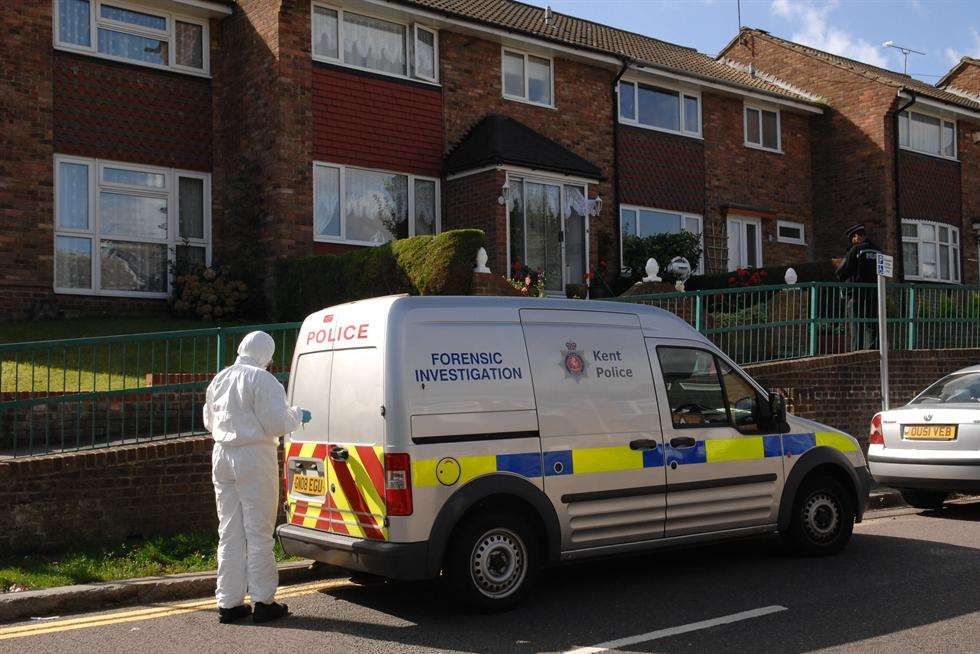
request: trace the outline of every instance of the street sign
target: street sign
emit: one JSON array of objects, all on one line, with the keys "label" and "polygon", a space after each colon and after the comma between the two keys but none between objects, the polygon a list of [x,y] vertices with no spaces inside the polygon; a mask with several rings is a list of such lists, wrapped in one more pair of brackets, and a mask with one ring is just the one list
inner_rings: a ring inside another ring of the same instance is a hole
[{"label": "street sign", "polygon": [[894,260],[892,256],[886,254],[878,253],[877,256],[877,275],[883,277],[889,278],[893,277]]}]

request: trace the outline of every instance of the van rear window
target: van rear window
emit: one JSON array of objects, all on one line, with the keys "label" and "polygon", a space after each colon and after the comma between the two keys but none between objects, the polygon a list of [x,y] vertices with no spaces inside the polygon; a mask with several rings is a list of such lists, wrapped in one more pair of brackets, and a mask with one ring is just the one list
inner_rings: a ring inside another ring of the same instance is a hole
[{"label": "van rear window", "polygon": [[327,441],[328,428],[329,398],[331,370],[334,352],[326,351],[306,354],[299,357],[296,367],[292,374],[290,390],[290,404],[309,410],[312,416],[311,422],[297,429],[291,436],[292,441]]}]

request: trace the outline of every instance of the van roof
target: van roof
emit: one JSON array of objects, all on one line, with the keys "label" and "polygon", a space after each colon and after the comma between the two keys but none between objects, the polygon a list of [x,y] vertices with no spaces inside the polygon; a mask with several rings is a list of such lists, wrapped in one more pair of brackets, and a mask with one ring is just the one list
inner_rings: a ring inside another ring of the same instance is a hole
[{"label": "van roof", "polygon": [[592,300],[482,296],[411,296],[403,295],[386,298],[391,304],[391,309],[399,311],[431,308],[436,309],[444,309],[457,307],[461,309],[484,308],[494,308],[503,310],[546,309],[582,311],[595,311],[636,314],[639,318],[642,329],[647,332],[655,332],[666,337],[679,338],[708,342],[706,338],[688,323],[676,315],[660,308],[629,302]]}]

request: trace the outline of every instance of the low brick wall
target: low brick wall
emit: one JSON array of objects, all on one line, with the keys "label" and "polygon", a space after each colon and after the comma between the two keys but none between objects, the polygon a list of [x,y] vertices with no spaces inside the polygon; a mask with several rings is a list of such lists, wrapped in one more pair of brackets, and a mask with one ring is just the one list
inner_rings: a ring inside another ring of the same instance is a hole
[{"label": "low brick wall", "polygon": [[[210,474],[211,438],[197,437],[169,441],[5,461],[0,462],[0,551],[46,551],[74,544],[118,541],[127,537],[216,529],[216,516]],[[764,387],[781,389],[787,396],[795,413],[836,427],[866,440],[869,420],[880,407],[879,371],[876,351],[754,365],[746,368]],[[896,352],[891,357],[891,390],[893,406],[904,402],[931,382],[956,369],[980,362],[980,349]]]}]

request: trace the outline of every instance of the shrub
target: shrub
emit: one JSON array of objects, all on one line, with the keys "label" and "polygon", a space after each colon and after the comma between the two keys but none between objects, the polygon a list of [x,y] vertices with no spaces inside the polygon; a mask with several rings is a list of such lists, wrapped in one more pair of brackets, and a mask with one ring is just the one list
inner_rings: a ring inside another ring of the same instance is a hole
[{"label": "shrub", "polygon": [[[750,279],[752,274],[759,273],[759,279],[757,283],[768,285],[779,285],[784,283],[785,274],[788,268],[792,267],[798,274],[798,283],[818,281],[834,281],[834,265],[829,259],[825,261],[808,262],[786,266],[772,266],[748,270],[747,275]],[[724,272],[696,276],[692,276],[685,285],[687,290],[710,290],[757,284],[741,284],[737,278],[735,282],[730,281],[734,277],[738,277],[736,272]],[[763,280],[761,272],[767,273]]]},{"label": "shrub", "polygon": [[365,248],[337,255],[321,255],[281,259],[276,262],[274,273],[275,312],[278,320],[298,320],[322,308],[354,300],[399,293],[419,295],[466,295],[470,290],[476,253],[485,243],[485,234],[480,230],[450,230],[434,236],[420,236],[392,241],[380,246]]},{"label": "shrub", "polygon": [[176,276],[173,292],[170,302],[173,313],[178,316],[196,318],[204,320],[231,320],[243,317],[251,295],[247,283],[233,275],[228,267],[214,268],[200,266]]},{"label": "shrub", "polygon": [[666,271],[667,266],[672,259],[679,256],[686,258],[694,269],[701,257],[702,251],[700,235],[684,232],[675,234],[671,233],[657,234],[645,237],[628,235],[623,238],[623,263],[627,271],[623,276],[631,283],[641,280],[645,274],[646,261],[654,257],[660,266],[661,271]]}]

